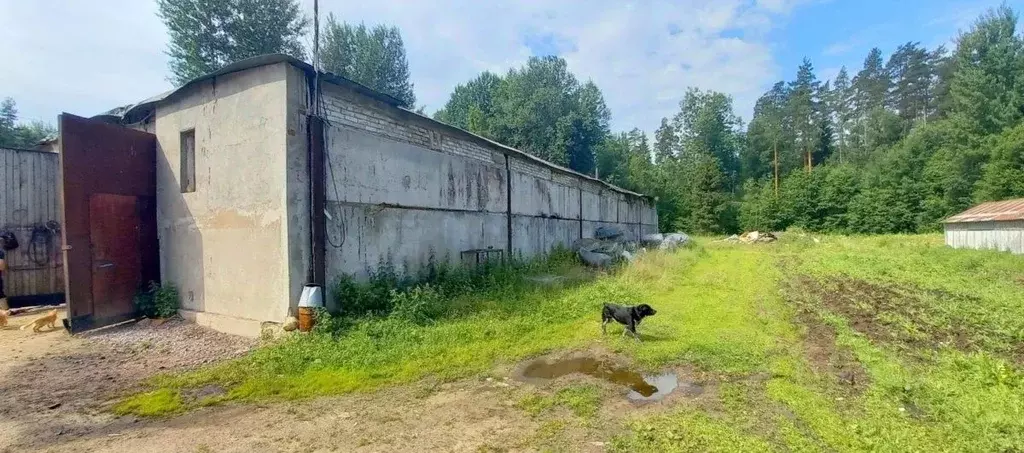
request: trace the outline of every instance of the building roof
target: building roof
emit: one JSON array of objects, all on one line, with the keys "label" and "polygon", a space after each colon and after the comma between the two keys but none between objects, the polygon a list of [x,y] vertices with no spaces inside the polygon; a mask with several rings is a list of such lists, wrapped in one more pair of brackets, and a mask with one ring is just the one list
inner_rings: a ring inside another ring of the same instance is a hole
[{"label": "building roof", "polygon": [[949,218],[943,221],[943,223],[958,223],[1024,220],[1024,198],[1015,199],[982,203]]},{"label": "building roof", "polygon": [[[143,121],[152,113],[156,106],[192,86],[203,81],[231,73],[278,63],[286,62],[302,70],[310,77],[318,75],[313,66],[296,58],[282,54],[267,54],[232,63],[218,70],[191,80],[179,87],[137,103],[118,107],[92,117],[96,119],[122,124],[135,124]],[[351,89],[356,92],[420,117],[425,120],[468,136],[477,141],[489,144],[510,153],[557,171],[589,180],[614,191],[643,198],[654,199],[649,196],[624,189],[598,179],[552,163],[525,152],[418,113],[403,107],[403,103],[396,98],[368,87],[339,75],[322,71],[318,73],[320,80]]]}]

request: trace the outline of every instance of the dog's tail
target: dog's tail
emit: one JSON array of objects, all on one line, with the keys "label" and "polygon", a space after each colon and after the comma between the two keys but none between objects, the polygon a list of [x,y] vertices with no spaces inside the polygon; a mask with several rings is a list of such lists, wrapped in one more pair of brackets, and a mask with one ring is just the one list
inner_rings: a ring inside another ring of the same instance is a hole
[{"label": "dog's tail", "polygon": [[20,330],[24,330],[35,324],[35,322],[33,321],[21,326],[20,329]]}]

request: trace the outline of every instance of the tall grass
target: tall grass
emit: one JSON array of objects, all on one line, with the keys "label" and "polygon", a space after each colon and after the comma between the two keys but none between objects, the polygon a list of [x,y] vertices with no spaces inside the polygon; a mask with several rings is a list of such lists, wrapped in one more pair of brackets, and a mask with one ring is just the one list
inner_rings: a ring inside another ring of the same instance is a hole
[{"label": "tall grass", "polygon": [[[435,277],[397,283],[390,271],[377,273],[366,286],[345,282],[335,292],[343,303],[359,300],[362,313],[343,312],[336,316],[323,315],[313,335],[297,335],[273,346],[260,348],[243,359],[191,373],[156,378],[152,387],[177,391],[214,383],[229,389],[224,400],[275,398],[301,398],[363,390],[420,379],[429,376],[448,381],[489,370],[497,364],[510,362],[556,349],[582,347],[599,336],[600,303],[607,301],[626,303],[648,302],[673,286],[669,280],[676,279],[698,260],[699,251],[688,250],[672,257],[652,255],[633,266],[609,272],[598,272],[582,268],[571,254],[561,250],[545,260],[494,268],[482,273],[440,269]],[[136,400],[147,397],[148,393],[131,398],[123,409],[146,406]],[[147,413],[160,412],[148,407]]]},{"label": "tall grass", "polygon": [[[227,388],[226,400],[301,398],[366,390],[429,378],[444,380],[462,379],[553,350],[598,348],[619,354],[643,372],[683,363],[707,375],[710,404],[698,407],[687,404],[628,417],[608,447],[617,451],[1024,451],[1024,333],[1024,258],[998,253],[946,249],[938,236],[819,237],[817,241],[793,233],[776,244],[733,244],[699,241],[704,245],[668,254],[653,253],[614,273],[583,271],[568,257],[489,274],[436,278],[382,290],[351,289],[368,293],[363,314],[342,314],[322,323],[322,331],[258,350],[244,359],[189,374],[159,378],[146,392],[123,402],[124,412],[151,414],[185,410],[195,404],[177,397],[190,388],[214,382]],[[521,410],[541,419],[562,406],[587,419],[608,416],[598,408],[613,394],[588,387],[532,396],[520,402]],[[640,328],[644,343],[600,334],[599,311],[601,302],[650,303],[659,311]],[[814,358],[824,348],[849,356],[865,377],[856,388],[844,384],[835,363]],[[834,337],[810,338],[811,330],[834,332]],[[542,425],[557,437],[558,419]],[[560,280],[530,278],[539,274],[569,276]],[[935,333],[957,333],[952,342]],[[844,292],[851,288],[868,288],[867,292]]]}]

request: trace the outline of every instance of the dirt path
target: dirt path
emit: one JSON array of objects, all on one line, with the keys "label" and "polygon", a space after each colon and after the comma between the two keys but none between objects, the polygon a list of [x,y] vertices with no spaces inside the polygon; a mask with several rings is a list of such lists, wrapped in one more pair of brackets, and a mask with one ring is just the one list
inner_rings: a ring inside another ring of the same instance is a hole
[{"label": "dirt path", "polygon": [[253,341],[221,334],[178,320],[172,320],[161,325],[129,325],[86,336],[72,337],[61,328],[34,333],[19,328],[40,314],[36,313],[11,317],[8,327],[0,329],[0,344],[4,345],[0,365],[0,451],[20,451],[57,444],[119,427],[137,424],[136,419],[115,417],[107,411],[112,399],[139,386],[142,381],[160,372],[190,369],[203,364],[228,358],[245,352],[255,345]]},{"label": "dirt path", "polygon": [[[71,337],[61,330],[35,334],[17,329],[35,315],[12,317],[12,326],[0,331],[0,343],[5,345],[4,361],[0,362],[0,452],[33,451],[62,452],[245,452],[530,451],[552,448],[561,451],[603,452],[626,417],[685,404],[701,404],[713,395],[695,399],[677,395],[654,404],[638,405],[627,402],[621,389],[592,378],[575,375],[538,387],[510,380],[511,369],[496,369],[492,377],[444,384],[427,381],[373,393],[295,402],[232,405],[198,410],[177,417],[154,419],[114,416],[108,409],[116,397],[138,388],[145,379],[159,372],[184,370],[241,353],[254,343],[174,320],[161,326],[128,326],[84,337]],[[527,394],[553,394],[557,389],[581,383],[600,387],[606,396],[596,417],[584,420],[557,408],[537,417],[517,406]]]}]

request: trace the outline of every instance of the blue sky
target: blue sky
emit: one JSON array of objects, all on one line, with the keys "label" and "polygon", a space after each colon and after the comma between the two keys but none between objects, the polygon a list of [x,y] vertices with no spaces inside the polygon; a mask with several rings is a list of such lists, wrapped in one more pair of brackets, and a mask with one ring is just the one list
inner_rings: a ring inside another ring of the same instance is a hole
[{"label": "blue sky", "polygon": [[[821,78],[832,78],[844,64],[852,77],[862,65],[864,58],[872,47],[879,47],[886,56],[906,41],[918,41],[930,49],[944,44],[949,51],[954,47],[953,39],[959,29],[968,30],[974,20],[989,8],[1000,5],[1000,1],[959,1],[947,0],[885,1],[881,0],[845,1],[833,1],[810,3],[794,10],[784,25],[771,34],[777,61],[784,68],[783,75],[787,80],[793,77],[797,67],[805,56],[811,59]],[[1024,1],[1008,1],[1008,5],[1019,11],[1023,9]]]},{"label": "blue sky", "polygon": [[[811,58],[821,78],[830,78],[845,64],[854,75],[870,47],[878,46],[886,53],[910,39],[932,47],[948,42],[986,9],[1000,4],[999,0],[915,0],[911,1],[851,0],[586,0],[481,2],[477,0],[376,0],[372,2],[320,0],[320,10],[350,22],[397,24],[403,33],[417,98],[431,113],[443,105],[454,86],[485,70],[502,73],[523,63],[532,55],[556,54],[564,57],[579,79],[596,81],[612,112],[613,130],[627,130],[637,126],[651,134],[663,116],[672,116],[688,86],[721,91],[734,96],[736,112],[749,122],[754,102],[774,81],[792,78],[802,58]],[[166,34],[152,0],[107,0],[92,2],[73,0],[0,0],[0,97],[15,97],[23,119],[53,122],[61,111],[90,116],[112,107],[140,100],[171,88],[167,81]],[[1019,11],[1024,9],[1024,0],[1007,2]],[[312,0],[300,0],[307,12],[312,12]]]}]

